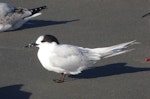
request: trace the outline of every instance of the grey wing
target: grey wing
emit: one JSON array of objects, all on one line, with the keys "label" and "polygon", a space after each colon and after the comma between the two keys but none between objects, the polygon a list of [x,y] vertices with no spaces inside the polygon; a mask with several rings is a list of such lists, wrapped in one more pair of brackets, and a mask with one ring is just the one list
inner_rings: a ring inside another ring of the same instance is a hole
[{"label": "grey wing", "polygon": [[27,17],[28,17],[32,15],[31,11],[27,10],[29,9],[18,7],[20,8],[15,8],[14,12],[10,15],[12,15],[13,18],[14,16],[14,20],[20,20],[18,19],[22,20]]},{"label": "grey wing", "polygon": [[55,60],[51,60],[54,65],[58,67],[67,70],[65,71],[69,71],[73,72],[78,71],[79,68],[83,68],[85,66],[85,62],[83,57],[81,53],[77,47],[68,45],[63,45],[59,47],[60,48],[55,49],[55,56],[53,56],[53,59],[55,59]]},{"label": "grey wing", "polygon": [[101,59],[101,55],[99,53],[95,53],[92,49],[88,48],[85,48],[79,47],[80,52],[81,51],[85,61],[86,61],[86,65],[89,66],[95,63],[99,60]]},{"label": "grey wing", "polygon": [[7,13],[8,14],[4,17],[0,17],[0,24],[14,24],[20,21],[21,21],[25,20],[23,19],[31,15],[31,12],[25,9],[21,9],[19,10],[15,10],[11,12]]}]

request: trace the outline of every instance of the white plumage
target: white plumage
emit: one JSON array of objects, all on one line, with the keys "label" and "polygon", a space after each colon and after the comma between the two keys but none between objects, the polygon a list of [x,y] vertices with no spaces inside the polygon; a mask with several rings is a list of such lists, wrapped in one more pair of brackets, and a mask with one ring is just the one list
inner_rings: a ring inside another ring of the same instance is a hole
[{"label": "white plumage", "polygon": [[[81,72],[89,67],[90,67],[99,60],[103,58],[106,58],[120,54],[130,51],[125,49],[130,45],[136,44],[138,42],[134,41],[133,41],[116,45],[108,47],[98,48],[92,48],[94,49],[89,48],[85,48],[71,45],[65,44],[59,44],[58,39],[51,35],[42,35],[44,36],[40,36],[37,40],[36,43],[31,44],[26,47],[32,47],[30,46],[36,45],[36,47],[39,47],[38,54],[37,54],[40,61],[44,68],[45,68],[50,71],[52,71],[63,74],[70,74],[75,75],[81,73]],[[61,82],[64,81],[64,77],[60,78],[62,79],[57,80],[57,82]]]}]

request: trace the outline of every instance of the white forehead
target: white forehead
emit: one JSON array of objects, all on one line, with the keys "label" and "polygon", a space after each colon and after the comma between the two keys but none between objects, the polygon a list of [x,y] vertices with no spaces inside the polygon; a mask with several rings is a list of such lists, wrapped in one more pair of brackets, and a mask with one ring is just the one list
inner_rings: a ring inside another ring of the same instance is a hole
[{"label": "white forehead", "polygon": [[39,45],[44,38],[43,34],[42,36],[38,37],[38,39],[36,41],[37,45],[38,43]]}]

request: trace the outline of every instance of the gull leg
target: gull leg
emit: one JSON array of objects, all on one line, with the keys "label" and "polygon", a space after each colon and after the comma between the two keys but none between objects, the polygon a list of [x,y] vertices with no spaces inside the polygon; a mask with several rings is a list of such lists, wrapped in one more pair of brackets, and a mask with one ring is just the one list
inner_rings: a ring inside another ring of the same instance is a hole
[{"label": "gull leg", "polygon": [[60,79],[54,79],[53,81],[57,83],[61,83],[65,81],[64,80],[66,76],[66,74],[62,73],[61,72],[61,76]]}]

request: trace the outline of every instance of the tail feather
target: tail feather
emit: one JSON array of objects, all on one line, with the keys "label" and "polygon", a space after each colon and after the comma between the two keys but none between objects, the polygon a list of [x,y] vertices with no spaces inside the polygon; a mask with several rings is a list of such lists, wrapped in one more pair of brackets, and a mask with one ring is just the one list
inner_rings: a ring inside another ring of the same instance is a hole
[{"label": "tail feather", "polygon": [[132,51],[133,50],[135,49],[130,49],[128,50],[120,51],[120,52],[112,54],[113,55],[109,55],[102,58],[107,58],[118,55],[128,52]]},{"label": "tail feather", "polygon": [[132,41],[120,44],[116,45],[110,47],[114,48],[118,48],[116,47],[121,48],[126,48],[132,45],[137,44],[141,44],[139,42],[135,42],[137,41],[135,40]]},{"label": "tail feather", "polygon": [[150,13],[148,13],[142,16],[143,18],[149,15],[150,15]]},{"label": "tail feather", "polygon": [[40,14],[40,11],[47,8],[46,6],[41,6],[41,7],[30,9],[29,10],[31,13],[32,14],[28,17],[24,18],[24,20],[29,20],[33,18],[42,14],[41,12]]},{"label": "tail feather", "polygon": [[40,12],[42,10],[48,8],[45,6],[41,6],[41,7],[30,9],[28,10],[31,11],[32,15],[33,15]]},{"label": "tail feather", "polygon": [[101,58],[106,58],[118,55],[128,52],[132,51],[134,49],[131,49],[127,50],[126,48],[130,46],[135,44],[139,44],[139,42],[135,42],[137,41],[136,40],[132,41],[120,44],[108,47],[101,48],[97,48],[93,49],[93,51],[99,54]]}]

